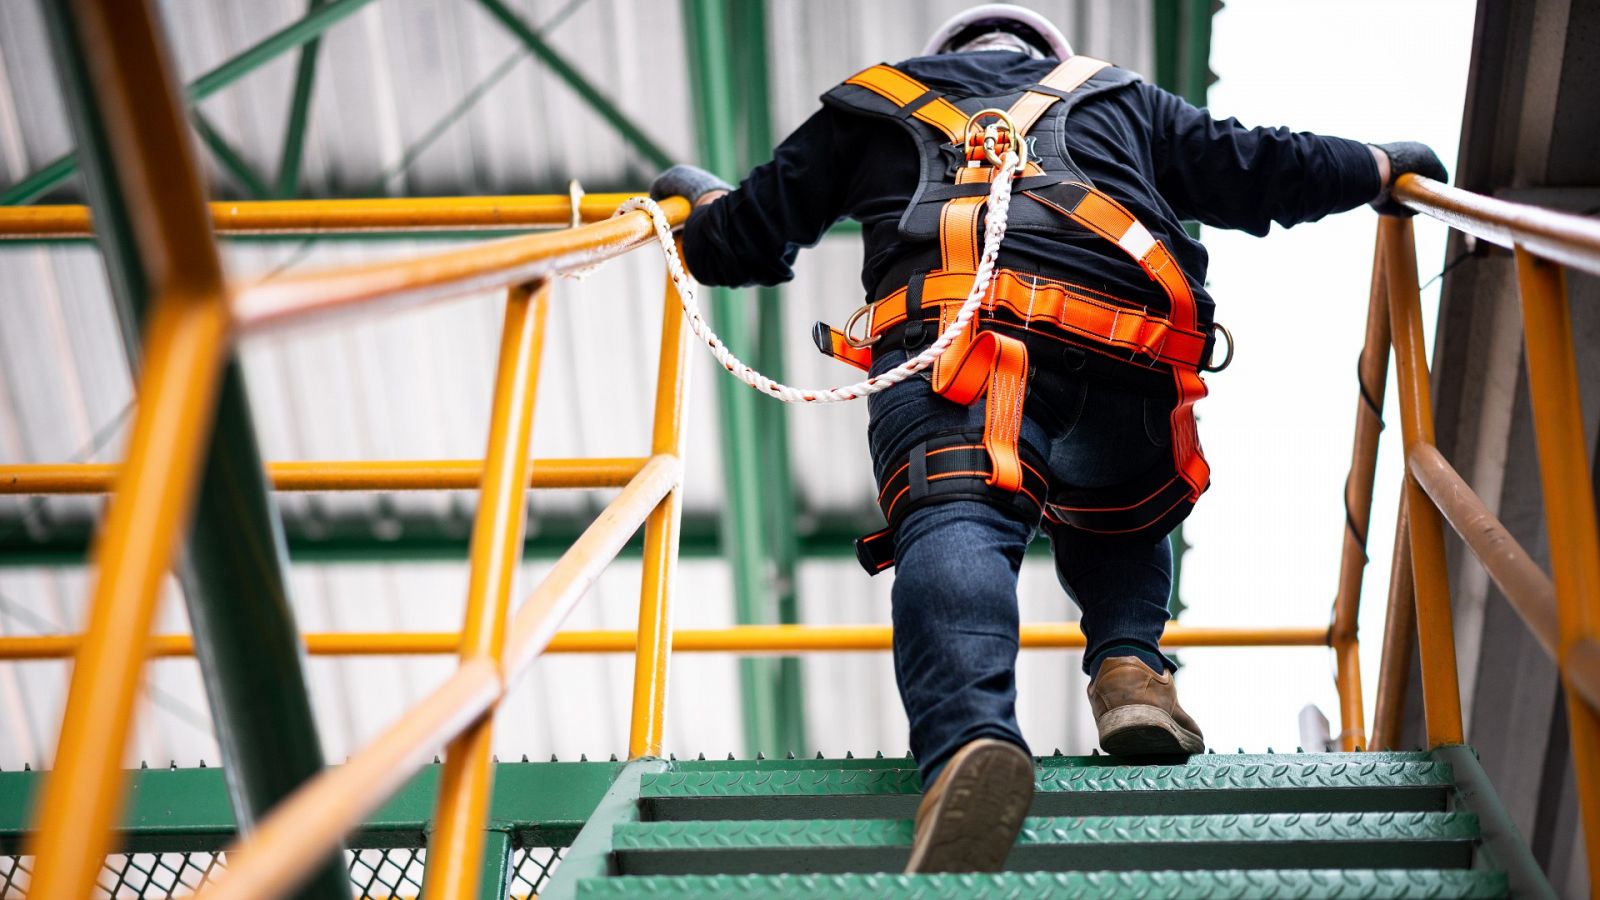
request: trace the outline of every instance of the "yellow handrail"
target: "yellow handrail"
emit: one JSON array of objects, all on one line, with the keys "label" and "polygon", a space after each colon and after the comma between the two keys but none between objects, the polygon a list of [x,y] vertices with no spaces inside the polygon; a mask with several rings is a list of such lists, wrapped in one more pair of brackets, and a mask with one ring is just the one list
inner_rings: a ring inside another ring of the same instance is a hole
[{"label": "yellow handrail", "polygon": [[[215,202],[208,205],[214,231],[225,234],[353,234],[445,230],[479,230],[488,233],[499,230],[557,226],[566,227],[572,224],[572,203],[567,195],[500,196]],[[83,205],[0,206],[0,240],[85,237],[93,236],[91,210]],[[630,194],[584,194],[578,206],[582,223],[607,219]]]},{"label": "yellow handrail", "polygon": [[[888,625],[747,625],[710,629],[679,629],[669,632],[671,652],[760,654],[765,653],[857,652],[891,650],[892,630]],[[453,654],[460,650],[462,635],[458,632],[317,632],[301,635],[307,653],[316,656],[377,656]],[[1266,647],[1327,647],[1327,626],[1290,626],[1247,628],[1192,626],[1170,621],[1163,636],[1163,645],[1178,648]],[[633,653],[642,644],[636,631],[627,630],[574,630],[555,633],[543,652],[564,654]],[[71,658],[81,644],[81,635],[49,635],[45,636],[0,636],[0,661],[14,661]],[[1020,635],[1021,649],[1083,649],[1087,644],[1078,623],[1072,622],[1022,624]],[[185,633],[151,637],[149,655],[155,658],[180,658],[194,655],[193,638]]]},{"label": "yellow handrail", "polygon": [[[1414,628],[1421,651],[1423,697],[1428,741],[1435,745],[1463,740],[1441,515],[1452,525],[1556,663],[1565,688],[1575,772],[1591,883],[1600,884],[1600,535],[1586,445],[1563,265],[1600,274],[1600,224],[1590,219],[1489,198],[1413,175],[1400,177],[1394,195],[1413,208],[1465,232],[1514,250],[1522,307],[1530,402],[1533,412],[1553,577],[1545,576],[1433,444],[1431,399],[1421,327],[1415,251],[1410,219],[1382,218],[1374,270],[1386,283],[1403,418],[1406,470],[1375,719],[1374,748],[1387,749],[1398,741],[1412,623],[1404,604],[1414,596]],[[1369,328],[1367,353],[1380,337]]]},{"label": "yellow handrail", "polygon": [[[470,247],[401,260],[269,278],[236,289],[231,302],[236,327],[245,333],[311,316],[347,311],[364,305],[407,306],[537,280],[593,265],[654,241],[655,233],[648,213],[634,211],[604,221],[567,230],[518,236],[483,242]],[[661,206],[673,225],[681,224],[690,209],[682,198],[667,198]]]},{"label": "yellow handrail", "polygon": [[[265,465],[273,489],[291,492],[477,490],[485,470],[480,460],[382,460],[336,461],[272,461]],[[0,495],[45,494],[95,494],[109,491],[120,468],[118,464],[0,464]],[[618,458],[546,458],[533,460],[528,487],[540,489],[621,487],[634,477],[647,460],[646,456]]]}]

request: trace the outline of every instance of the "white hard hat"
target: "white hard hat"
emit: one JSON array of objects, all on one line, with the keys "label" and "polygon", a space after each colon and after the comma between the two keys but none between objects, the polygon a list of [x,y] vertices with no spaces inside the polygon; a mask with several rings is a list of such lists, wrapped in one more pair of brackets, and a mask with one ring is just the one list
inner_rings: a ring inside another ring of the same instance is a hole
[{"label": "white hard hat", "polygon": [[1073,49],[1063,33],[1043,15],[1018,5],[1003,3],[988,3],[972,7],[954,16],[937,29],[924,49],[922,55],[932,55],[953,50],[957,38],[970,33],[974,37],[986,30],[999,30],[1015,33],[1049,51],[1048,55],[1064,60],[1073,55]]}]

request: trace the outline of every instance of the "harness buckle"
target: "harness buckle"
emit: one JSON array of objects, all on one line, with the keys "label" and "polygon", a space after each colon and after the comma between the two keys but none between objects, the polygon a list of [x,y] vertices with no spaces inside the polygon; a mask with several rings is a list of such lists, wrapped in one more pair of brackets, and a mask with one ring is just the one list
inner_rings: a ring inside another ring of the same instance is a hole
[{"label": "harness buckle", "polygon": [[867,326],[867,330],[861,338],[856,338],[852,333],[858,321],[865,315],[869,315],[875,304],[871,302],[865,304],[852,313],[841,330],[845,343],[849,346],[856,349],[862,349],[873,346],[883,336],[870,334],[870,319]]},{"label": "harness buckle", "polygon": [[[1213,323],[1213,333],[1221,335],[1227,342],[1227,351],[1223,361],[1219,364],[1213,365],[1209,359],[1201,368],[1201,371],[1213,373],[1222,371],[1229,367],[1234,357],[1235,351],[1235,343],[1230,331],[1220,323]],[[1213,356],[1216,348],[1213,344]]]},{"label": "harness buckle", "polygon": [[965,158],[968,167],[977,167],[988,164],[999,168],[1007,152],[1016,152],[1019,162],[1019,167],[1027,162],[1028,150],[1026,141],[1022,140],[1014,122],[1006,111],[995,108],[986,108],[973,114],[966,123]]}]

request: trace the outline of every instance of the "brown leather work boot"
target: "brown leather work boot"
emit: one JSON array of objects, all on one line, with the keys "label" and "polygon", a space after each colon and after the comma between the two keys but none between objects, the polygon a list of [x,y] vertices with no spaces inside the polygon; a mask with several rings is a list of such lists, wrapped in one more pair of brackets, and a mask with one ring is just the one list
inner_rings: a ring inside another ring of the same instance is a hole
[{"label": "brown leather work boot", "polygon": [[1097,725],[1101,749],[1115,756],[1197,754],[1205,751],[1200,727],[1179,705],[1171,672],[1157,673],[1135,656],[1106,658],[1088,688],[1088,695]]},{"label": "brown leather work boot", "polygon": [[964,872],[1000,872],[1031,804],[1034,780],[1034,761],[1020,747],[1002,740],[982,738],[963,745],[951,758],[931,790],[924,795],[915,819],[915,839],[905,873]]}]

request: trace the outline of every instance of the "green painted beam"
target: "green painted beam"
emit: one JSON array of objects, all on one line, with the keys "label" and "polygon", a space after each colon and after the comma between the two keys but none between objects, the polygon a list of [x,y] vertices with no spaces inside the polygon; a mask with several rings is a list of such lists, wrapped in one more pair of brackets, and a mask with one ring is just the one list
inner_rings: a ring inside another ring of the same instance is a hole
[{"label": "green painted beam", "polygon": [[613,127],[625,141],[657,168],[670,167],[674,162],[666,152],[569,62],[552,48],[531,26],[501,0],[479,0],[481,5],[565,83],[583,98],[590,107]]},{"label": "green painted beam", "polygon": [[[754,404],[758,444],[766,451],[758,454],[764,533],[771,569],[771,585],[777,621],[786,625],[800,622],[797,572],[799,545],[796,527],[799,512],[789,449],[789,405],[758,397]],[[772,124],[765,0],[724,3],[731,36],[730,47],[736,112],[743,127],[738,129],[739,147],[738,172],[746,172],[771,159],[775,142]],[[803,660],[796,655],[777,658],[776,715],[777,742],[773,750],[802,752],[808,745],[805,723]],[[777,286],[756,288],[753,309],[756,314],[754,368],[781,382],[785,379],[783,293]]]},{"label": "green painted beam", "polygon": [[[330,0],[327,4],[269,36],[232,58],[203,74],[189,84],[186,92],[189,104],[195,104],[287,51],[307,43],[372,0]],[[27,203],[49,192],[77,171],[79,160],[77,152],[73,151],[49,163],[45,167],[0,193],[0,205],[17,205]]]},{"label": "green painted beam", "polygon": [[[398,561],[466,561],[469,548],[464,527],[448,528],[437,523],[402,522],[399,535],[378,537],[366,521],[354,526],[286,517],[287,546],[291,561],[297,564],[326,564]],[[16,518],[0,520],[0,568],[75,566],[84,564],[94,523],[86,519],[50,523],[45,537],[35,538]],[[802,520],[820,519],[796,535],[799,560],[854,560],[853,539],[878,527],[872,520],[877,513],[864,511],[858,515],[801,513]],[[726,556],[720,515],[700,513],[685,515],[680,556],[693,560]],[[554,559],[567,550],[588,522],[575,520],[536,520],[539,529],[524,540],[524,559]],[[1029,549],[1029,560],[1049,562],[1048,542],[1040,538]],[[622,549],[622,558],[638,558],[642,542],[636,536]]]},{"label": "green painted beam", "polygon": [[[719,377],[715,385],[719,414],[719,435],[725,487],[724,541],[732,568],[736,622],[743,624],[770,624],[777,621],[772,562],[767,552],[766,523],[763,507],[763,448],[759,436],[757,403],[762,401],[755,392],[731,378]],[[723,0],[683,0],[683,9],[699,142],[707,168],[732,182],[741,178],[736,137],[740,130],[734,87],[736,75],[731,50],[732,39]],[[780,754],[804,749],[784,746],[779,720],[779,663],[770,656],[740,659],[741,692],[747,753]],[[753,358],[754,345],[750,303],[733,291],[716,287],[709,292],[713,323],[725,343],[741,358]]]},{"label": "green painted beam", "polygon": [[[1403,814],[1385,813],[1036,817],[1026,818],[1006,864],[1013,871],[1148,870],[1157,858],[1161,869],[1336,869],[1352,865],[1381,868],[1467,868],[1471,863],[1473,848],[1480,835],[1478,818],[1470,813],[1420,812]],[[727,872],[759,874],[897,871],[904,868],[915,836],[912,819],[826,819],[822,820],[658,822],[621,824],[613,829],[613,849],[622,875],[711,875]]]},{"label": "green painted beam", "polygon": [[560,866],[540,895],[541,900],[568,900],[576,895],[578,884],[585,879],[604,878],[612,873],[611,837],[614,827],[638,821],[640,813],[638,799],[641,780],[663,771],[670,765],[666,760],[646,758],[629,762],[619,773],[593,810],[589,823],[577,837]]},{"label": "green painted beam", "polygon": [[[188,541],[177,567],[216,734],[227,769],[227,784],[236,816],[248,826],[263,818],[275,805],[324,768],[323,757],[301,665],[300,640],[287,595],[285,549],[253,428],[241,364],[231,356],[224,364],[215,400],[215,416],[190,519]],[[53,55],[83,164],[84,178],[130,366],[140,365],[141,333],[156,289],[136,241],[134,211],[114,161],[105,114],[91,85],[78,22],[59,4],[45,4],[46,20],[55,50]],[[301,894],[310,897],[348,897],[348,879],[339,859],[330,859],[307,883]]]},{"label": "green painted beam", "polygon": [[269,195],[269,190],[265,182],[238,150],[227,141],[208,118],[196,108],[190,110],[190,120],[201,140],[221,167],[231,175],[245,191],[250,200],[266,199]]},{"label": "green painted beam", "polygon": [[1045,898],[1208,897],[1356,897],[1376,899],[1425,897],[1498,898],[1507,896],[1506,876],[1498,872],[1418,869],[1360,870],[1181,871],[1115,872],[1098,871],[928,875],[865,874],[836,875],[806,874],[770,876],[748,875],[629,877],[585,880],[576,895],[584,900],[647,897],[659,898],[760,897],[775,900],[849,900],[860,897],[959,900],[980,896]]},{"label": "green painted beam", "polygon": [[[285,199],[294,197],[297,193],[305,146],[305,138],[319,55],[320,37],[314,37],[300,47],[289,111],[274,189],[274,196]],[[313,14],[326,4],[327,0],[309,0],[307,15]]]},{"label": "green painted beam", "polygon": [[[518,846],[566,846],[572,843],[625,764],[618,762],[523,762],[496,764],[488,826],[493,831],[508,833]],[[129,772],[129,798],[120,832],[124,847],[141,851],[214,851],[234,840],[237,829],[222,768],[142,768]],[[351,848],[424,847],[436,800],[440,765],[429,765],[412,778],[355,831],[348,842]],[[19,852],[31,821],[31,809],[46,772],[0,772],[0,855]]]}]

